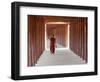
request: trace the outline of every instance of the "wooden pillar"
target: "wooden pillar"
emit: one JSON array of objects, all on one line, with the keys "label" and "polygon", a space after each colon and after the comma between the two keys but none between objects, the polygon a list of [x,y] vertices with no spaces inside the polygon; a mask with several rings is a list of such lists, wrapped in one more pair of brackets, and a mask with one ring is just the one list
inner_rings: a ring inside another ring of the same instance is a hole
[{"label": "wooden pillar", "polygon": [[70,49],[75,53],[79,55],[77,56],[79,56],[84,60],[87,62],[87,18],[84,18],[80,17],[82,18],[77,18],[73,19],[72,23],[71,21],[70,30]]},{"label": "wooden pillar", "polygon": [[44,21],[42,17],[40,16],[34,16],[30,15],[32,16],[28,16],[28,66],[32,66],[36,64],[39,58],[44,50],[45,44],[44,45],[45,42],[45,38],[44,40],[45,32],[44,34],[45,30],[44,32],[45,28],[44,25]]}]

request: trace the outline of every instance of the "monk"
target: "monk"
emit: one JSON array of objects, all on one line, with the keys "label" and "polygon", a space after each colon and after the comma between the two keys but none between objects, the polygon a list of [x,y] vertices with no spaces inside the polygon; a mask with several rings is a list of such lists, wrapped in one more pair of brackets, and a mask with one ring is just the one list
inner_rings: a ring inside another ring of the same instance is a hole
[{"label": "monk", "polygon": [[54,33],[50,39],[50,50],[51,54],[54,54],[55,52],[55,45],[56,41],[54,35]]}]

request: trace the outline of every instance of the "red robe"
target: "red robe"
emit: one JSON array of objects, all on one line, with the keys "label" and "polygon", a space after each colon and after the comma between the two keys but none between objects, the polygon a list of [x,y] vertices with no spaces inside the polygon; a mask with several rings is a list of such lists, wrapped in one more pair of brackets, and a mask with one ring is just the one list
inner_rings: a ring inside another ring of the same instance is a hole
[{"label": "red robe", "polygon": [[55,38],[50,38],[50,50],[53,55],[55,52]]}]

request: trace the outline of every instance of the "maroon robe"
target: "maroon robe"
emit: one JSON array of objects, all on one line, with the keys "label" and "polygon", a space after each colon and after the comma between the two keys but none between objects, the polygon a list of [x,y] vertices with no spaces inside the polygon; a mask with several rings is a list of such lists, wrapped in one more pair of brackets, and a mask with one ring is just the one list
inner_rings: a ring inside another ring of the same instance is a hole
[{"label": "maroon robe", "polygon": [[50,38],[50,51],[53,55],[55,52],[55,38]]}]

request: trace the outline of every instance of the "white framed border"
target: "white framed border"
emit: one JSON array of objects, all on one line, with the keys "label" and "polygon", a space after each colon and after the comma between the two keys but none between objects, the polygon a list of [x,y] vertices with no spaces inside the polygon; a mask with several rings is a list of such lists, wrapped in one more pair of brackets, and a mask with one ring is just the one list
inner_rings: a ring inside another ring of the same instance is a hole
[{"label": "white framed border", "polygon": [[[64,9],[52,8],[36,7],[27,7],[21,6],[20,9],[20,56],[19,54],[20,58],[20,76],[35,75],[51,74],[67,73],[71,73],[84,72],[94,72],[94,11],[92,10],[85,10],[69,9]],[[28,27],[27,22],[27,16],[28,14],[35,15],[43,15],[58,16],[67,16],[82,17],[88,17],[88,44],[87,42],[88,46],[88,62],[87,64],[77,65],[71,65],[55,66],[47,66],[47,67],[45,66],[41,67],[43,66],[37,67],[27,67],[27,25]]]}]

